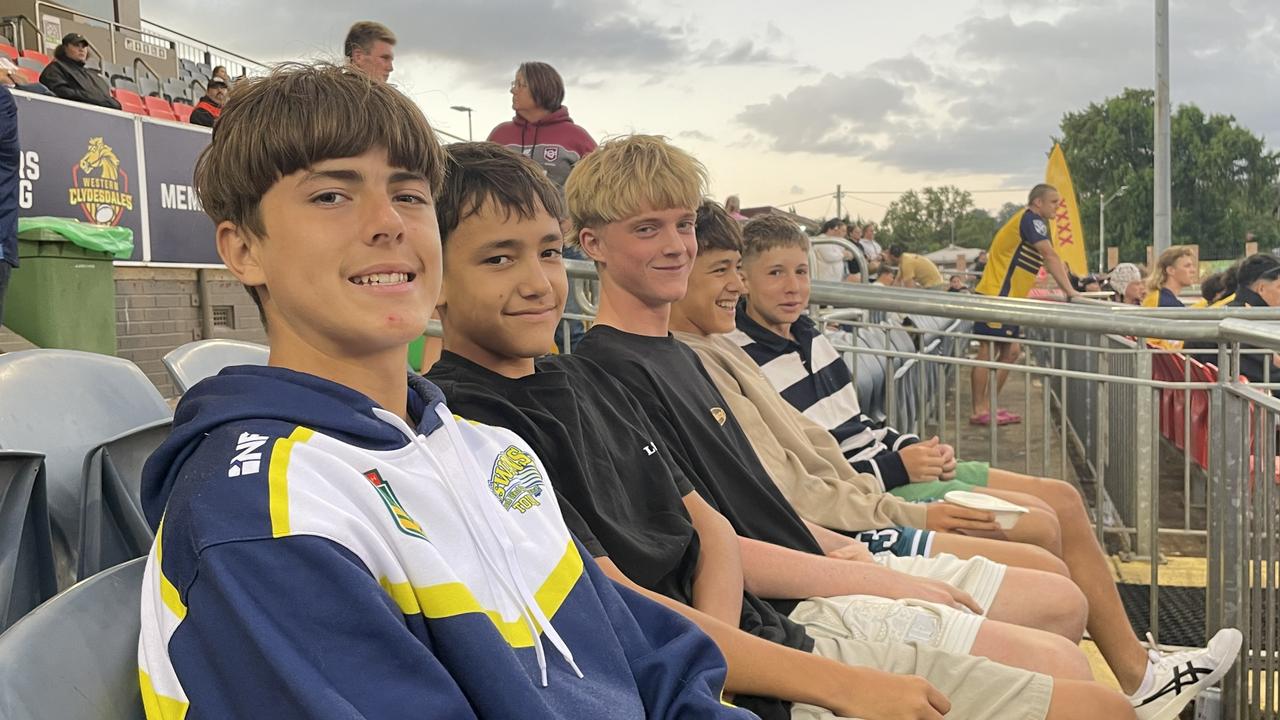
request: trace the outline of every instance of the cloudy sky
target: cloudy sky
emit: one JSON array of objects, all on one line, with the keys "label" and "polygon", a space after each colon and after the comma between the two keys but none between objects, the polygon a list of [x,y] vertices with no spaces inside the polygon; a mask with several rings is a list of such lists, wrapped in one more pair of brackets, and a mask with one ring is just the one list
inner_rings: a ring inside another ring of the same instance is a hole
[{"label": "cloudy sky", "polygon": [[[337,56],[348,24],[357,19],[382,20],[399,35],[394,82],[417,100],[437,128],[466,137],[467,117],[449,106],[470,105],[477,138],[511,115],[508,87],[517,65],[524,60],[549,61],[565,75],[570,112],[597,140],[628,132],[664,133],[708,164],[715,197],[739,193],[745,206],[797,204],[798,212],[818,218],[835,212],[832,198],[808,199],[843,185],[849,209],[868,218],[878,218],[899,190],[949,183],[974,191],[978,206],[992,208],[1019,197],[1042,174],[1045,157],[1062,115],[1130,87],[1153,86],[1154,0],[863,0],[748,3],[734,0],[375,0],[361,4],[328,0],[222,0],[143,0],[145,18],[263,61]],[[1280,3],[1275,0],[1173,0],[1171,13],[1173,101],[1231,115],[1280,149]]]}]

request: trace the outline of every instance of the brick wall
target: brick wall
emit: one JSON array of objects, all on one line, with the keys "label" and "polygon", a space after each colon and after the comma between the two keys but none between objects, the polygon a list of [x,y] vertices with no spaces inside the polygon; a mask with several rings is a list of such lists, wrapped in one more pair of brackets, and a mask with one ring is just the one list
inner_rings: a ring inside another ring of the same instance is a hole
[{"label": "brick wall", "polygon": [[[202,329],[198,271],[193,269],[117,267],[115,272],[118,355],[132,361],[142,369],[166,398],[175,395],[175,389],[160,359],[171,350],[185,343],[205,338]],[[266,337],[255,305],[237,281],[226,270],[207,270],[203,272],[210,304],[215,310],[215,323],[209,336],[265,343]]]}]

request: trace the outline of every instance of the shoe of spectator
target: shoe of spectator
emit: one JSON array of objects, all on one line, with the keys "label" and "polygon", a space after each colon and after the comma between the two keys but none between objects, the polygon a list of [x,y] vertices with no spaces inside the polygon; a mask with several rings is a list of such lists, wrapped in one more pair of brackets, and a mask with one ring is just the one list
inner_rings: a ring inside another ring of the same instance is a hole
[{"label": "shoe of spectator", "polygon": [[1220,631],[1213,637],[1206,648],[1173,653],[1163,653],[1155,649],[1149,634],[1151,674],[1144,687],[1129,698],[1139,720],[1176,720],[1181,712],[1201,691],[1219,681],[1231,667],[1237,658],[1242,642],[1242,635],[1238,629],[1228,628]]},{"label": "shoe of spectator", "polygon": [[997,410],[997,424],[1002,425],[1017,424],[1021,423],[1023,419],[1021,415],[1002,408]]}]

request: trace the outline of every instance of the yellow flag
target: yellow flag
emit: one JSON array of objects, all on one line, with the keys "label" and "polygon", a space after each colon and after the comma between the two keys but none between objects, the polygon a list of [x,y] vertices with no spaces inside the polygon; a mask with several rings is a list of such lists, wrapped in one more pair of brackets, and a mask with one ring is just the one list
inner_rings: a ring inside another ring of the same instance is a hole
[{"label": "yellow flag", "polygon": [[1046,182],[1056,188],[1062,196],[1055,216],[1050,222],[1056,251],[1072,272],[1078,276],[1085,276],[1088,272],[1085,245],[1085,236],[1076,195],[1064,154],[1060,146],[1055,144],[1050,156],[1046,172]]}]

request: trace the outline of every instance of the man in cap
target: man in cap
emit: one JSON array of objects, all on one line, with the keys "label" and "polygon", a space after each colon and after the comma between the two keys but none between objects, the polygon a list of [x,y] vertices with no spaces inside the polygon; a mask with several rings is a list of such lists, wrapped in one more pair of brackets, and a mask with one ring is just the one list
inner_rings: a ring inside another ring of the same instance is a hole
[{"label": "man in cap", "polygon": [[198,101],[189,119],[190,123],[212,128],[229,96],[229,90],[226,80],[219,76],[215,76],[208,81],[206,93]]},{"label": "man in cap", "polygon": [[46,67],[40,77],[40,82],[56,96],[64,99],[116,109],[120,109],[120,104],[111,95],[106,79],[84,66],[89,52],[89,43],[81,34],[73,32],[65,35],[55,51],[55,60]]}]

